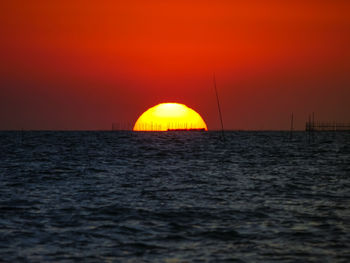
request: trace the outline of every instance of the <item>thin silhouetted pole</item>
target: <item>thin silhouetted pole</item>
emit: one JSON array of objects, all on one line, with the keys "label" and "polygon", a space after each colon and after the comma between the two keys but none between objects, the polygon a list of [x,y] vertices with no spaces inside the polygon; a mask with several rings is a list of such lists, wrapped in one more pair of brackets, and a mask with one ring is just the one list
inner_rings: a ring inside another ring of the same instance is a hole
[{"label": "thin silhouetted pole", "polygon": [[294,123],[293,112],[291,115],[291,122],[290,135],[290,139],[292,139],[293,135],[293,121]]},{"label": "thin silhouetted pole", "polygon": [[219,98],[217,90],[216,83],[215,72],[213,77],[214,83],[214,87],[216,95],[218,109],[221,123],[222,137],[224,141],[225,139],[224,132],[224,128],[222,116],[221,111],[220,105]]}]

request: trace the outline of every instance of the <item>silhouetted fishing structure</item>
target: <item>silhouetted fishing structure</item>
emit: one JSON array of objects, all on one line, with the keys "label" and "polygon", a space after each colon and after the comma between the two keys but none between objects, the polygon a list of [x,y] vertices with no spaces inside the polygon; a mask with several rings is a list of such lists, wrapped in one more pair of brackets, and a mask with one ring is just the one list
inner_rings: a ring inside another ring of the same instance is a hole
[{"label": "silhouetted fishing structure", "polygon": [[330,131],[334,132],[339,131],[350,131],[350,123],[329,122],[322,122],[316,121],[315,123],[315,116],[313,112],[312,114],[312,118],[309,114],[309,118],[305,125],[305,131],[307,131],[309,143],[312,139],[313,142],[315,138],[315,132],[320,132],[325,131],[330,132]]},{"label": "silhouetted fishing structure", "polygon": [[346,123],[328,122],[318,122],[310,121],[310,120],[306,123],[305,127],[306,131],[310,132],[319,131],[350,131],[350,123]]},{"label": "silhouetted fishing structure", "polygon": [[219,115],[220,117],[221,127],[222,135],[222,139],[225,140],[224,132],[224,128],[222,116],[220,104],[219,99],[216,83],[215,72],[213,77],[214,83],[214,88],[215,90],[217,103]]},{"label": "silhouetted fishing structure", "polygon": [[305,131],[307,132],[309,143],[311,140],[314,141],[316,132],[338,132],[343,131],[350,132],[350,123],[330,122],[325,122],[315,121],[315,116],[313,112],[312,114],[312,118],[310,114],[308,120],[305,124]]},{"label": "silhouetted fishing structure", "polygon": [[205,131],[205,129],[203,128],[195,128],[191,129],[167,129],[167,131]]},{"label": "silhouetted fishing structure", "polygon": [[132,125],[130,122],[121,122],[123,123],[118,122],[116,123],[112,123],[112,131],[131,131],[133,126]]},{"label": "silhouetted fishing structure", "polygon": [[[165,124],[163,122],[162,124],[154,122],[147,122],[149,123],[144,122],[146,123],[141,123],[137,125],[137,128],[142,131],[204,131],[207,129],[203,128],[195,128],[198,127],[198,123],[194,122],[195,123],[181,122],[169,122]],[[118,130],[113,128],[112,128],[114,130]]]}]

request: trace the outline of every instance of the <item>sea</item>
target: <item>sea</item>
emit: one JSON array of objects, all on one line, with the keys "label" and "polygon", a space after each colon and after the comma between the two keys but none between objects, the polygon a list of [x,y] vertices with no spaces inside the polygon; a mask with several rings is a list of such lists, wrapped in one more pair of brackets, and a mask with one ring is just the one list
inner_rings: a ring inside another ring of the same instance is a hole
[{"label": "sea", "polygon": [[87,131],[0,131],[0,262],[236,262],[350,262],[350,132],[318,132],[311,134],[304,132],[267,132],[239,131],[225,132],[224,136],[219,132],[175,132]]}]

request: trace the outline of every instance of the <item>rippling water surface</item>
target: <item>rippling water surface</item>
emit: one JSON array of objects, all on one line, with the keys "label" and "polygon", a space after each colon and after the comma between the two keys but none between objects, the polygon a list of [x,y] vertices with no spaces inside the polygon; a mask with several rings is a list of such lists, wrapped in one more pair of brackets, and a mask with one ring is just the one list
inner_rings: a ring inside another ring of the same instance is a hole
[{"label": "rippling water surface", "polygon": [[286,132],[227,132],[225,142],[220,141],[220,133],[204,132],[134,133],[129,132],[0,132],[0,261],[11,262],[69,262],[73,261],[92,262],[311,262],[350,262],[350,133],[317,133],[314,140],[309,141],[303,132],[295,133],[292,142]]}]

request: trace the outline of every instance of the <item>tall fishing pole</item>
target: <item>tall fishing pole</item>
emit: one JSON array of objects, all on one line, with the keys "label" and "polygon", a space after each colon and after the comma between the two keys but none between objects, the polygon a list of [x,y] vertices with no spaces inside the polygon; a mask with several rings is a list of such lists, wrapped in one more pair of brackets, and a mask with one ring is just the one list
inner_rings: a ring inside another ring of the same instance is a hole
[{"label": "tall fishing pole", "polygon": [[218,110],[220,118],[221,123],[222,137],[224,141],[225,139],[224,132],[224,128],[222,116],[221,109],[220,105],[219,98],[217,90],[216,83],[215,72],[213,76],[214,78],[214,87],[216,95]]},{"label": "tall fishing pole", "polygon": [[294,126],[294,119],[293,112],[292,111],[291,117],[291,121],[290,134],[290,138],[292,141]]}]

